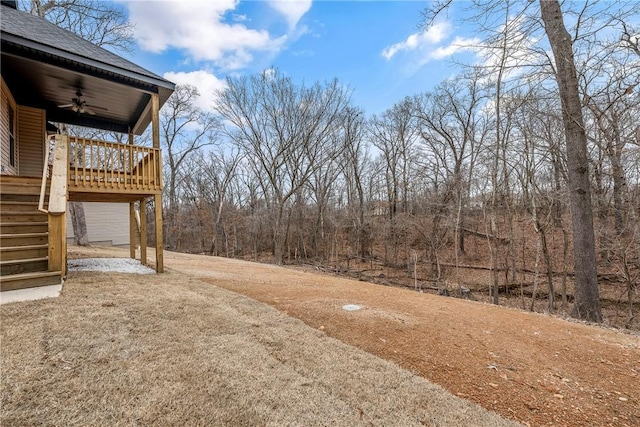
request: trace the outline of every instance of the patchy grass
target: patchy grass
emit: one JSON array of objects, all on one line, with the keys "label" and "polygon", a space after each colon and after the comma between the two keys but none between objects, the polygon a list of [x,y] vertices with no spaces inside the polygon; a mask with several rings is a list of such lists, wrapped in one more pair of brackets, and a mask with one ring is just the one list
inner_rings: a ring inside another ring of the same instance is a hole
[{"label": "patchy grass", "polygon": [[259,302],[176,272],[152,275],[75,272],[68,277],[61,298],[9,304],[0,307],[1,335],[1,425],[230,425],[234,426],[327,425],[364,425],[503,426],[515,424],[466,401],[453,396],[441,388],[389,362],[332,338]]}]

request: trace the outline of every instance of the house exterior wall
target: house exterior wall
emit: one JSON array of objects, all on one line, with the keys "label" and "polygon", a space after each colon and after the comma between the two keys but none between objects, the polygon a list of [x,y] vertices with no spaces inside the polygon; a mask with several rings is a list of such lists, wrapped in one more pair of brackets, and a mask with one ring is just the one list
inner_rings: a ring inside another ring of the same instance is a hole
[{"label": "house exterior wall", "polygon": [[[18,147],[17,134],[16,130],[17,124],[17,107],[14,99],[3,79],[1,81],[0,110],[0,173],[7,175],[17,175],[18,171],[18,160],[16,155],[12,166],[10,158],[10,130],[13,126],[14,133],[14,145],[16,152]],[[12,127],[10,121],[11,114],[10,111],[13,111],[13,125]]]},{"label": "house exterior wall", "polygon": [[[129,203],[113,203],[83,202],[87,227],[88,240],[90,244],[117,245],[129,245]],[[67,235],[68,243],[73,243],[74,234],[71,219],[71,215],[67,215]]]},{"label": "house exterior wall", "polygon": [[19,165],[19,175],[24,176],[41,177],[44,163],[44,152],[46,133],[45,111],[40,109],[18,105],[18,124],[17,128],[19,145],[18,151]]}]

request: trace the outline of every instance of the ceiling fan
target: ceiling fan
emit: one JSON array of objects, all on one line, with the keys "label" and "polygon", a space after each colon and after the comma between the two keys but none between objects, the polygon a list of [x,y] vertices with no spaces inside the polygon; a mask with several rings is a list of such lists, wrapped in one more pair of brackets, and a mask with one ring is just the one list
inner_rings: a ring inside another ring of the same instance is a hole
[{"label": "ceiling fan", "polygon": [[75,112],[82,114],[86,113],[92,115],[96,114],[94,110],[100,110],[107,111],[107,109],[102,107],[92,106],[88,105],[86,101],[83,98],[82,93],[79,89],[76,93],[76,97],[72,99],[72,103],[66,104],[58,105],[58,108],[69,108]]}]

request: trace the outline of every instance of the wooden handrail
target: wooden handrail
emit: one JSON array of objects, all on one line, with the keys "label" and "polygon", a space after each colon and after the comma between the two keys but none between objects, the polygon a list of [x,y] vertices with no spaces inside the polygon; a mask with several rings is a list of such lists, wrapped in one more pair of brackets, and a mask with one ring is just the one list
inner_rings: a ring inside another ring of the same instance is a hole
[{"label": "wooden handrail", "polygon": [[[49,166],[50,141],[48,138],[45,142],[45,156],[42,177],[40,193],[39,201],[38,206],[38,210],[45,213],[48,213],[48,210],[44,209],[44,201],[46,190],[46,184],[48,176]],[[55,145],[55,139],[54,142]]]}]

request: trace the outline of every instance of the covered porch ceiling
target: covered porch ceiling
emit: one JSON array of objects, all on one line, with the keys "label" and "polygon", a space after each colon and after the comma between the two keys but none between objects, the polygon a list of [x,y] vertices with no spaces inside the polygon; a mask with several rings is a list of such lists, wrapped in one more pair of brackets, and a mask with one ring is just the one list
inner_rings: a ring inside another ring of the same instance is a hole
[{"label": "covered porch ceiling", "polygon": [[[173,83],[113,53],[95,45],[41,18],[3,5],[2,12],[1,75],[18,104],[45,110],[48,121],[125,133],[141,134],[151,122],[151,95],[156,93],[161,107],[176,87]],[[73,104],[78,92],[86,108],[84,112],[61,106]]]},{"label": "covered porch ceiling", "polygon": [[[156,87],[125,79],[116,75],[106,75],[90,69],[66,69],[56,65],[29,58],[13,55],[2,49],[2,75],[18,104],[46,110],[47,121],[56,122],[124,133],[141,134],[151,122],[151,113],[150,109],[151,93],[158,92],[161,105],[172,92],[167,89],[163,90]],[[78,91],[82,93],[82,98],[94,114],[75,112],[69,107],[63,109],[59,106],[71,104]]]}]

